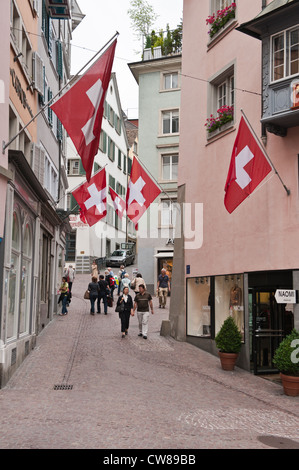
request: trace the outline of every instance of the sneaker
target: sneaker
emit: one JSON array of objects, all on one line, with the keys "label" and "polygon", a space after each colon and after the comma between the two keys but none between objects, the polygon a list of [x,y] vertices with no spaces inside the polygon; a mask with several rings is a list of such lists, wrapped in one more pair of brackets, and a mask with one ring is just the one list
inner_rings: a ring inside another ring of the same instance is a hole
[{"label": "sneaker", "polygon": [[147,336],[144,335],[143,338],[146,339],[147,339]]},{"label": "sneaker", "polygon": [[142,333],[139,333],[138,336],[141,336],[139,337],[143,336]]}]

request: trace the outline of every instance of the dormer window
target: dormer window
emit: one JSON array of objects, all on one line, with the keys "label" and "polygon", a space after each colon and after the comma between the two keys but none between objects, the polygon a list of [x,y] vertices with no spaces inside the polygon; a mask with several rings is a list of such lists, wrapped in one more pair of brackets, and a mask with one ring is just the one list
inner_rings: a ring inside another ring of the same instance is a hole
[{"label": "dormer window", "polygon": [[295,75],[299,73],[299,26],[282,32],[272,37],[272,63],[271,80],[276,81]]}]

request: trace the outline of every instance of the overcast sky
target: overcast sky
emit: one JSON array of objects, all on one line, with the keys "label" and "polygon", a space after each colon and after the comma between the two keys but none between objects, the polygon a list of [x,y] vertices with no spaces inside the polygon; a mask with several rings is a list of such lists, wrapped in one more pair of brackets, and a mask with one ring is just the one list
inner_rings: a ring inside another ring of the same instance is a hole
[{"label": "overcast sky", "polygon": [[[141,60],[141,40],[138,40],[135,33],[132,28],[131,21],[128,16],[127,12],[130,7],[130,0],[77,0],[82,12],[86,16],[73,33],[72,46],[72,73],[76,74],[94,54],[97,51],[102,48],[118,30],[119,33],[113,68],[116,73],[122,107],[128,117],[133,119],[138,117],[138,86],[127,64]],[[155,12],[158,16],[154,28],[157,32],[161,29],[166,30],[167,22],[171,29],[175,29],[182,19],[183,13],[183,0],[148,0],[148,3],[153,6]]]}]

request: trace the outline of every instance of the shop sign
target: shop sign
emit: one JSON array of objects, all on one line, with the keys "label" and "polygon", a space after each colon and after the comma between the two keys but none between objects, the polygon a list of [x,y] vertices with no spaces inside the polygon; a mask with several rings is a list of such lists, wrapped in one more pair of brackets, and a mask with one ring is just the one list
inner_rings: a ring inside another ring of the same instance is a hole
[{"label": "shop sign", "polygon": [[25,110],[26,108],[33,119],[34,116],[32,110],[27,100],[26,94],[21,85],[21,83],[19,79],[16,75],[16,73],[14,69],[10,68],[10,73],[12,80],[12,84]]},{"label": "shop sign", "polygon": [[296,291],[294,290],[277,289],[275,293],[275,298],[278,304],[279,303],[283,303],[290,304],[288,303],[295,304],[296,302]]}]

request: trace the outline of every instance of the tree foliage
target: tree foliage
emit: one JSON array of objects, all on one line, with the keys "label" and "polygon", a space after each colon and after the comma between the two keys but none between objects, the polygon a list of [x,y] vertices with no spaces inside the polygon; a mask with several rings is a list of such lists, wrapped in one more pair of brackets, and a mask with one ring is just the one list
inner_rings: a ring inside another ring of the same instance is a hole
[{"label": "tree foliage", "polygon": [[131,20],[133,29],[135,30],[139,38],[143,36],[148,36],[151,29],[158,16],[155,12],[152,6],[145,0],[131,0],[130,3],[131,8],[128,9],[128,14]]}]

